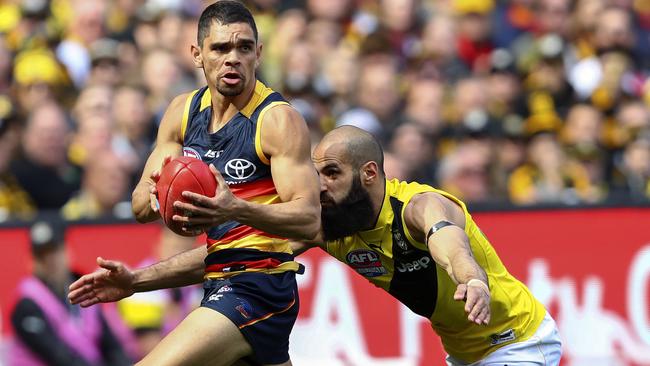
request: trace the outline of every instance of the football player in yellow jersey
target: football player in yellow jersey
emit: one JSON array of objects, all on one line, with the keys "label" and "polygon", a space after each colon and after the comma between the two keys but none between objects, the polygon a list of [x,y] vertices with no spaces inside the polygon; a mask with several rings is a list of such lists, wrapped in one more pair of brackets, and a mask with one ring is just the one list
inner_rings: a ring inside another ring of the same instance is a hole
[{"label": "football player in yellow jersey", "polygon": [[[510,275],[487,239],[474,222],[463,202],[449,194],[426,185],[386,180],[383,171],[383,155],[380,144],[368,133],[355,127],[343,126],[328,133],[313,151],[312,159],[320,175],[322,212],[321,216],[323,243],[318,246],[355,270],[375,285],[385,290],[416,313],[430,319],[432,327],[440,337],[447,354],[447,365],[558,365],[561,357],[561,344],[556,325],[541,303],[536,300],[526,286]],[[296,242],[294,253],[307,249]]]}]

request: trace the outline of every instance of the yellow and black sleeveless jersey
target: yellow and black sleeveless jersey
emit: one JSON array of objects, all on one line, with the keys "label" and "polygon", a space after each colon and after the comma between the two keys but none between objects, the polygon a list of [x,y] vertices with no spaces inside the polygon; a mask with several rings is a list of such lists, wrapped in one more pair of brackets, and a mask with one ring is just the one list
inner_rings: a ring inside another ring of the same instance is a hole
[{"label": "yellow and black sleeveless jersey", "polygon": [[[464,203],[447,193],[425,185],[386,180],[386,191],[381,211],[375,228],[338,240],[326,243],[327,252],[348,265],[377,286],[385,290],[416,313],[430,319],[432,327],[441,338],[445,350],[453,357],[468,362],[475,362],[502,346],[517,341],[525,340],[533,335],[546,313],[542,304],[535,299],[526,286],[510,275],[487,239],[474,222]],[[426,244],[415,241],[403,221],[404,210],[413,196],[425,192],[437,192],[458,204],[465,212],[465,232],[469,239],[474,258],[487,274],[491,295],[491,319],[488,325],[478,325],[468,320],[464,308],[465,303],[452,299],[457,286],[446,271],[435,263],[430,254]]]},{"label": "yellow and black sleeveless jersey", "polygon": [[[258,80],[249,103],[219,130],[213,134],[209,132],[212,111],[211,104],[211,93],[207,86],[192,92],[186,101],[181,128],[184,155],[203,160],[207,164],[213,164],[222,174],[233,194],[242,199],[261,204],[273,204],[280,201],[271,176],[270,162],[262,151],[260,132],[262,123],[273,123],[263,119],[266,112],[275,106],[288,104],[280,94],[267,87]],[[299,270],[299,264],[293,260],[288,240],[262,231],[235,221],[230,221],[209,229],[207,236],[206,278],[220,278],[247,271],[274,273],[289,270]]]}]

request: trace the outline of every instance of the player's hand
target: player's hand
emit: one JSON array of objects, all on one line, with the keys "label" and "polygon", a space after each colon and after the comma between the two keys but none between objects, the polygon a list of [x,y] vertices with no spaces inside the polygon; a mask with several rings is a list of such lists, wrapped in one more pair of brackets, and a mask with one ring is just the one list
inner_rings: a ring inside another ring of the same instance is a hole
[{"label": "player's hand", "polygon": [[468,320],[480,325],[483,324],[488,324],[490,319],[490,295],[488,285],[481,281],[477,280],[475,281],[470,281],[469,285],[467,284],[459,284],[454,295],[454,300],[461,301],[465,301],[465,310],[468,315]]},{"label": "player's hand", "polygon": [[172,159],[172,155],[168,155],[164,157],[161,167],[161,169],[155,170],[151,173],[150,178],[153,183],[150,186],[149,193],[150,199],[150,206],[153,212],[159,212],[159,204],[157,196],[157,192],[156,183],[159,181],[162,168],[169,163]]},{"label": "player's hand", "polygon": [[68,299],[71,304],[79,304],[83,307],[87,307],[102,302],[112,302],[120,300],[133,294],[134,274],[122,262],[108,260],[98,257],[96,262],[101,268],[97,271],[83,276],[69,286],[69,290]]},{"label": "player's hand", "polygon": [[197,235],[196,234],[205,231],[214,226],[230,220],[234,217],[234,202],[239,199],[233,194],[224,178],[214,165],[210,164],[209,168],[213,174],[217,183],[216,193],[214,197],[210,197],[188,191],[183,191],[182,196],[188,201],[193,203],[187,203],[179,201],[174,201],[174,206],[177,211],[184,213],[184,216],[174,215],[172,220],[183,223],[183,231]]}]

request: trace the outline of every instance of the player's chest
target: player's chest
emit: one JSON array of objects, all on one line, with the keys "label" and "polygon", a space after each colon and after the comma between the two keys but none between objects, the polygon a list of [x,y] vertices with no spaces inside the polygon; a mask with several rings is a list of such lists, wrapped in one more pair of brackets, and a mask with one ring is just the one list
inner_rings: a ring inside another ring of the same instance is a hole
[{"label": "player's chest", "polygon": [[240,123],[236,126],[230,126],[210,135],[206,130],[192,131],[193,133],[187,135],[183,145],[183,155],[200,159],[207,164],[212,164],[221,172],[228,184],[236,184],[248,182],[270,175],[269,167],[259,159],[255,146],[255,135],[254,126],[244,123]]}]

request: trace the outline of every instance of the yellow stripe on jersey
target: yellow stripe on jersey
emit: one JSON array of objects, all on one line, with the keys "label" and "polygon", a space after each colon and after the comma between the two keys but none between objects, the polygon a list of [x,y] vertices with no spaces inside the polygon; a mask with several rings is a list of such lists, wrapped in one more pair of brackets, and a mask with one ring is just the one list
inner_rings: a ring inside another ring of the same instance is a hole
[{"label": "yellow stripe on jersey", "polygon": [[289,241],[287,239],[273,238],[264,235],[252,234],[226,243],[217,242],[208,247],[208,254],[224,249],[237,248],[243,248],[256,249],[269,252],[279,252],[292,253]]},{"label": "yellow stripe on jersey", "polygon": [[278,194],[269,194],[271,195],[266,195],[254,197],[246,199],[249,203],[250,202],[261,204],[273,204],[277,203],[281,201]]},{"label": "yellow stripe on jersey", "polygon": [[205,109],[209,107],[211,107],[211,92],[209,88],[207,88],[204,93],[201,97],[200,106],[199,111],[203,111]]},{"label": "yellow stripe on jersey", "polygon": [[269,88],[264,84],[257,79],[255,86],[253,94],[251,98],[244,108],[239,111],[249,119],[253,113],[256,109],[268,96],[274,92],[271,88]]},{"label": "yellow stripe on jersey", "polygon": [[288,105],[288,103],[284,101],[278,101],[270,103],[262,109],[257,120],[255,139],[255,148],[258,156],[261,161],[265,164],[270,165],[270,162],[264,153],[262,149],[261,140],[261,127],[264,120],[264,116],[268,110],[276,106],[281,105]]},{"label": "yellow stripe on jersey", "polygon": [[184,140],[185,132],[186,132],[188,123],[189,121],[189,112],[192,100],[195,95],[199,90],[200,89],[197,89],[192,92],[187,98],[185,103],[184,108],[181,124],[181,144]]}]

